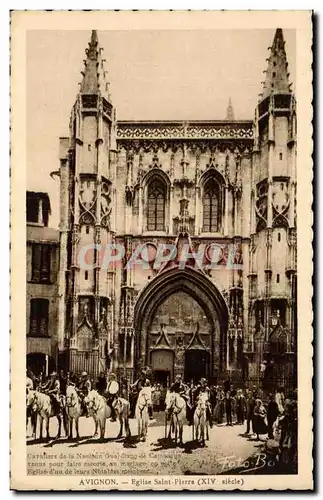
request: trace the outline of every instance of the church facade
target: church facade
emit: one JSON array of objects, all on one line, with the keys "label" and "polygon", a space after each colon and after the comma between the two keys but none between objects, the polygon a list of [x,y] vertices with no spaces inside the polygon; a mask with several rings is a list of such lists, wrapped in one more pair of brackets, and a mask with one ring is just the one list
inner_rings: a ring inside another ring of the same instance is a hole
[{"label": "church facade", "polygon": [[[112,370],[132,380],[146,364],[152,367],[155,380],[169,384],[179,372],[187,381],[204,376],[215,383],[230,378],[241,383],[255,383],[264,377],[276,385],[295,384],[297,343],[296,280],[296,103],[289,81],[288,67],[282,30],[277,29],[269,55],[265,80],[254,118],[246,121],[235,120],[231,102],[225,120],[203,121],[118,121],[105,77],[104,61],[97,34],[93,31],[86,55],[81,86],[71,113],[69,137],[60,138],[60,206],[57,320],[58,367],[78,373],[84,370],[95,376],[102,371]],[[107,248],[111,259],[103,259]]]}]

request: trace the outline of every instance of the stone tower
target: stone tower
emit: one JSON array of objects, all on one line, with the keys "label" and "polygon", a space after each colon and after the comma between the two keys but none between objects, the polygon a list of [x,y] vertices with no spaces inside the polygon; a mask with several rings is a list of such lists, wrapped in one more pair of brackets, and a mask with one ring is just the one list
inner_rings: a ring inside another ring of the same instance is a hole
[{"label": "stone tower", "polygon": [[61,355],[66,357],[62,362],[71,371],[79,372],[84,370],[96,375],[98,371],[106,371],[111,363],[113,341],[111,337],[113,318],[114,288],[114,269],[102,269],[100,246],[104,247],[114,241],[114,197],[113,182],[115,178],[116,151],[115,134],[116,123],[115,110],[112,104],[102,50],[99,46],[97,34],[94,29],[87,49],[79,92],[71,113],[69,138],[60,138],[60,207],[60,269],[59,300],[60,304],[59,343]]},{"label": "stone tower", "polygon": [[282,29],[277,28],[267,61],[267,66],[263,88],[255,114],[254,146],[252,159],[250,255],[248,339],[247,354],[249,358],[250,376],[264,378],[264,384],[283,383],[292,379],[295,368],[296,336],[295,312],[296,296],[296,130],[296,104],[289,80],[288,66]]}]

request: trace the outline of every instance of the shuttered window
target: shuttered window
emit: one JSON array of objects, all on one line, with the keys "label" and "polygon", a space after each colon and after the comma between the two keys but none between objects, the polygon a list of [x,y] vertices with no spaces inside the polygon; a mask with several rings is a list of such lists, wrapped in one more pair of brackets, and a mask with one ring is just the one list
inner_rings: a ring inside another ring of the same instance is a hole
[{"label": "shuttered window", "polygon": [[30,326],[29,335],[35,337],[44,337],[48,336],[48,328],[49,306],[49,301],[46,299],[32,299],[30,303]]},{"label": "shuttered window", "polygon": [[32,281],[40,283],[45,283],[50,281],[50,270],[51,252],[51,248],[49,245],[37,244],[32,244]]}]

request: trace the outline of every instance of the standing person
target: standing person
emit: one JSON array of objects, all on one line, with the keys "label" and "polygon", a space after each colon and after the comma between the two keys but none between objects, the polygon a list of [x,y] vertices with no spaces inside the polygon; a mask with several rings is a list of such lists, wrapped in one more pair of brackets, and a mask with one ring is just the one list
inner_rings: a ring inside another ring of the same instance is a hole
[{"label": "standing person", "polygon": [[275,400],[278,406],[279,411],[281,415],[284,413],[284,407],[285,399],[283,389],[282,387],[281,387],[277,389],[275,397]]},{"label": "standing person", "polygon": [[193,379],[192,379],[189,386],[188,393],[187,410],[186,417],[188,421],[188,425],[190,426],[193,424],[194,408],[194,396],[196,388]]},{"label": "standing person", "polygon": [[254,415],[255,399],[252,391],[251,390],[247,390],[246,405],[246,412],[247,426],[246,433],[244,434],[249,435],[250,431],[251,429],[253,434],[254,432]]},{"label": "standing person", "polygon": [[256,404],[254,408],[254,432],[256,433],[257,439],[258,440],[260,439],[259,435],[262,434],[266,434],[267,432],[266,417],[266,410],[261,400],[257,398],[256,403]]},{"label": "standing person", "polygon": [[41,388],[43,392],[49,395],[54,409],[54,413],[59,413],[61,408],[59,395],[60,397],[60,384],[59,380],[58,375],[56,372],[52,372],[50,376],[50,380],[43,386]]},{"label": "standing person", "polygon": [[116,378],[115,374],[111,372],[108,377],[108,381],[106,393],[106,397],[108,405],[111,407],[111,417],[110,421],[115,423],[116,419],[116,413],[114,408],[113,405],[114,400],[116,399],[119,393],[120,388]]},{"label": "standing person", "polygon": [[225,407],[227,423],[226,425],[228,426],[232,426],[232,398],[231,391],[232,390],[228,389],[225,394]]},{"label": "standing person", "polygon": [[59,380],[60,384],[60,390],[61,394],[65,396],[66,395],[67,381],[67,376],[64,371],[65,370],[60,370]]},{"label": "standing person", "polygon": [[128,400],[129,395],[128,382],[126,375],[121,377],[120,388],[120,396],[125,399]]},{"label": "standing person", "polygon": [[238,389],[236,399],[236,405],[237,423],[240,425],[244,425],[246,401],[242,390],[243,389]]},{"label": "standing person", "polygon": [[273,425],[279,415],[279,410],[278,405],[275,400],[273,394],[269,394],[269,400],[267,408],[267,412],[268,430],[268,437],[269,439],[273,439]]},{"label": "standing person", "polygon": [[77,391],[80,396],[82,409],[83,409],[83,415],[87,417],[89,416],[88,413],[87,408],[84,401],[85,398],[91,390],[91,382],[87,373],[86,371],[82,372],[78,383],[77,390]]},{"label": "standing person", "polygon": [[101,372],[97,381],[96,385],[96,389],[100,395],[104,395],[107,389],[107,378],[105,373],[103,372]]},{"label": "standing person", "polygon": [[155,411],[159,412],[160,410],[161,412],[161,388],[159,382],[156,386],[154,393],[154,399]]},{"label": "standing person", "polygon": [[[206,408],[207,418],[209,422],[211,429],[213,426],[212,413],[210,401],[210,390],[207,384],[207,380],[205,378],[201,378],[199,385],[196,388],[194,392],[194,409],[196,406],[197,400],[200,393],[205,393],[207,397],[206,402]],[[193,414],[194,416],[194,412],[193,410]]]}]

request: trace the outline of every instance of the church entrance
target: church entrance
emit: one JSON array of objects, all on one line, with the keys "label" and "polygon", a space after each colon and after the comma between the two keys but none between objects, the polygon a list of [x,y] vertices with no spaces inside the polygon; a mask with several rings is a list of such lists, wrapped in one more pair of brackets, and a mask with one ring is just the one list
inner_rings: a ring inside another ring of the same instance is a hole
[{"label": "church entrance", "polygon": [[208,379],[210,375],[210,353],[205,350],[197,350],[187,350],[185,356],[185,363],[184,378],[186,382],[190,382],[192,380],[197,384],[202,377]]},{"label": "church entrance", "polygon": [[165,381],[171,384],[178,373],[187,381],[192,379],[197,382],[203,377],[208,379],[226,368],[226,336],[228,320],[228,313],[227,306],[221,294],[204,275],[192,269],[179,270],[175,268],[162,273],[151,281],[141,293],[136,303],[134,312],[136,372],[139,374],[142,367],[147,365],[151,367],[155,381],[165,385]]}]

